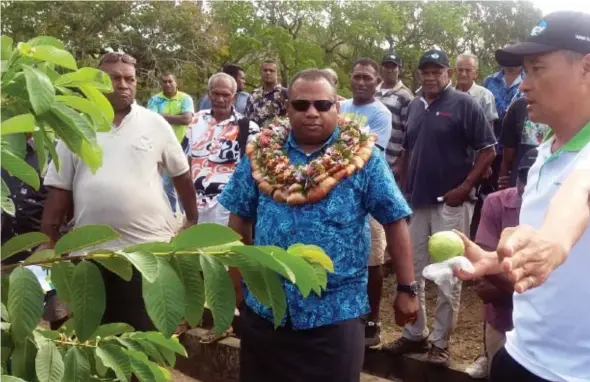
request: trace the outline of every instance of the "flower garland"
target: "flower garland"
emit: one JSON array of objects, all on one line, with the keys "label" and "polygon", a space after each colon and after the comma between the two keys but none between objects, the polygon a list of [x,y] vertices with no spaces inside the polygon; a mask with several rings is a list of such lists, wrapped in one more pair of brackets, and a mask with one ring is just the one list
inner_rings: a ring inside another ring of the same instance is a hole
[{"label": "flower garland", "polygon": [[252,138],[247,145],[246,152],[252,162],[252,174],[262,192],[273,197],[276,201],[294,205],[314,203],[324,198],[342,179],[351,175],[356,171],[364,167],[371,155],[376,137],[369,133],[368,127],[349,117],[339,117],[338,122],[341,132],[340,136],[332,146],[326,149],[325,153],[306,165],[293,165],[283,150],[283,146],[291,131],[291,127],[288,119],[275,119],[265,126],[262,131]]}]

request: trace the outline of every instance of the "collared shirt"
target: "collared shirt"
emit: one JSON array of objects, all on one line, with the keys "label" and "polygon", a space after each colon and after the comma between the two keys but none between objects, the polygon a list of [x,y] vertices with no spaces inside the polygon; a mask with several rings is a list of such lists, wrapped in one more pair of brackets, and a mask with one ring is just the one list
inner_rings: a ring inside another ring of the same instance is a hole
[{"label": "collared shirt", "polygon": [[410,203],[413,208],[433,206],[439,203],[437,199],[462,183],[473,167],[473,152],[495,145],[496,141],[492,130],[481,108],[470,95],[456,90],[448,85],[438,97],[429,104],[422,96],[415,98],[410,104],[408,114],[407,133],[403,148],[409,151],[408,184],[410,195]]},{"label": "collared shirt", "polygon": [[[245,91],[240,91],[236,93],[236,97],[234,102],[234,106],[237,112],[241,114],[245,115],[246,111],[247,104],[251,101],[251,94]],[[199,110],[211,109],[212,107],[210,100],[207,94],[201,99]]]},{"label": "collared shirt", "polygon": [[[244,117],[233,108],[232,113],[228,119],[217,122],[211,110],[203,110],[197,113],[187,133],[189,141],[188,153],[191,164],[191,175],[194,183],[197,196],[197,205],[199,213],[199,222],[209,222],[227,225],[229,216],[229,212],[218,203],[217,199],[233,174],[240,159],[240,146],[237,140],[240,127],[238,123]],[[249,135],[257,133],[260,128],[253,122],[249,120]]]},{"label": "collared shirt", "polygon": [[494,96],[491,91],[480,85],[473,83],[469,90],[466,92],[469,94],[475,99],[482,109],[488,121],[493,121],[499,118],[496,108],[495,100]]},{"label": "collared shirt", "polygon": [[[160,114],[175,115],[181,115],[187,112],[194,114],[194,107],[192,97],[185,93],[177,91],[176,95],[170,98],[161,93],[155,95],[149,100],[147,108]],[[188,125],[171,125],[174,131],[178,141],[182,142],[186,132]]]},{"label": "collared shirt", "polygon": [[[548,279],[541,285],[522,294],[515,293],[513,297],[514,307],[513,311],[514,329],[507,334],[506,350],[520,364],[534,374],[547,380],[562,382],[587,382],[590,375],[590,331],[587,326],[590,321],[590,310],[588,306],[590,295],[590,227],[587,227],[571,250],[565,262],[548,275]],[[542,225],[551,201],[562,183],[574,170],[590,170],[590,120],[585,127],[563,146],[553,153],[551,148],[555,137],[551,137],[538,147],[538,156],[529,173],[520,214],[520,223],[538,229]]]},{"label": "collared shirt", "polygon": [[510,174],[510,185],[515,187],[518,173],[518,167],[522,157],[531,149],[538,147],[544,140],[545,136],[550,132],[550,127],[544,124],[535,123],[529,120],[528,116],[527,101],[523,97],[513,102],[505,115],[502,125],[502,131],[500,139],[500,144],[506,148],[511,148],[516,150]]},{"label": "collared shirt", "polygon": [[[506,189],[489,194],[485,200],[482,208],[480,221],[475,238],[475,242],[493,250],[497,248],[502,232],[505,228],[516,227],[519,222],[519,216],[522,200],[516,187]],[[504,291],[505,298],[500,302],[485,305],[485,319],[487,323],[500,332],[506,332],[512,328],[512,295]]]},{"label": "collared shirt", "polygon": [[[220,203],[234,214],[249,219],[256,218],[255,245],[275,245],[285,249],[296,243],[319,245],[334,262],[335,273],[328,273],[327,289],[320,297],[313,293],[304,299],[297,288],[288,281],[282,280],[287,300],[289,318],[294,329],[299,330],[314,328],[361,316],[369,311],[367,292],[367,271],[370,243],[368,216],[369,212],[380,224],[388,224],[407,217],[411,212],[396,184],[383,155],[375,149],[365,167],[342,181],[323,199],[316,203],[295,206],[279,203],[259,190],[251,174],[251,164],[247,156],[243,159],[219,199]],[[340,130],[336,129],[332,136],[322,148],[309,155],[301,150],[291,134],[283,146],[292,164],[308,163],[325,152],[326,148],[332,145],[340,135]],[[260,304],[246,288],[245,293],[245,303],[259,315],[270,321],[274,319],[270,309]]]},{"label": "collared shirt", "polygon": [[287,112],[286,109],[286,102],[288,98],[287,89],[278,84],[277,84],[274,89],[266,93],[262,87],[254,90],[251,95],[252,96],[246,108],[246,116],[258,125],[262,127],[267,122],[278,116],[285,116]]},{"label": "collared shirt", "polygon": [[395,162],[399,157],[403,149],[403,141],[406,133],[407,113],[409,104],[414,97],[410,89],[405,86],[401,80],[391,89],[383,89],[381,84],[377,87],[376,98],[384,104],[392,114],[392,132],[387,146],[385,152],[387,161],[390,166],[393,166]]},{"label": "collared shirt", "polygon": [[491,91],[494,97],[497,111],[500,120],[502,120],[511,103],[519,93],[518,89],[524,77],[524,72],[521,71],[520,75],[516,77],[512,84],[508,85],[505,79],[504,70],[499,71],[494,73],[485,78],[483,83],[485,88]]},{"label": "collared shirt", "polygon": [[102,149],[102,165],[94,174],[79,157],[73,154],[62,141],[58,142],[56,150],[59,157],[60,167],[58,172],[53,161],[49,167],[43,184],[73,192],[75,226],[79,227],[90,224],[105,224],[111,226],[120,234],[120,238],[100,245],[99,248],[120,249],[130,245],[155,241],[167,241],[175,235],[177,226],[168,200],[163,190],[161,178],[161,169],[165,169],[171,177],[176,177],[190,171],[185,155],[168,122],[160,115],[134,103],[129,112],[118,127],[114,127],[108,132],[100,132],[96,134],[98,143]]},{"label": "collared shirt", "polygon": [[385,150],[388,145],[391,136],[392,128],[392,114],[383,103],[376,99],[369,103],[361,105],[355,105],[353,99],[350,99],[340,102],[340,113],[344,116],[346,116],[358,121],[363,125],[367,125],[372,133],[377,134],[377,139],[376,144],[381,150]]}]

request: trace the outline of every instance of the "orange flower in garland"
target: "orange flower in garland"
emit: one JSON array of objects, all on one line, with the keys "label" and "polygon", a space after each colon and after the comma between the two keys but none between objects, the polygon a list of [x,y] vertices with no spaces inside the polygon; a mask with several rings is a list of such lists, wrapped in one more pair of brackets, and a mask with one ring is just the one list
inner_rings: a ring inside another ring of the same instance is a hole
[{"label": "orange flower in garland", "polygon": [[327,149],[323,155],[315,159],[306,165],[293,165],[283,150],[283,146],[290,133],[291,128],[288,119],[275,119],[265,126],[247,145],[246,152],[252,162],[252,175],[257,182],[259,189],[279,202],[285,202],[291,205],[297,205],[316,202],[322,199],[337,185],[339,181],[365,166],[371,155],[376,137],[369,133],[368,127],[362,126],[355,120],[349,118],[339,117],[338,124],[341,132],[339,137],[333,145]]}]

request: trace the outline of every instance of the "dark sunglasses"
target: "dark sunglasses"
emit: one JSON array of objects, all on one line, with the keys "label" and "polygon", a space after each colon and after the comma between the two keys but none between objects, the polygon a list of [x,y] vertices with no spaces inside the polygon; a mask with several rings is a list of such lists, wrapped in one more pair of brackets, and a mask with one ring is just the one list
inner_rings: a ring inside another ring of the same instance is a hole
[{"label": "dark sunglasses", "polygon": [[335,102],[327,100],[318,100],[314,101],[302,100],[293,100],[289,102],[296,111],[302,112],[307,111],[313,103],[314,108],[319,112],[326,112],[331,109]]},{"label": "dark sunglasses", "polygon": [[137,62],[135,58],[125,53],[119,52],[111,52],[104,54],[101,58],[99,64],[99,66],[103,64],[104,63],[115,63],[121,61],[124,63],[136,66],[136,62]]}]

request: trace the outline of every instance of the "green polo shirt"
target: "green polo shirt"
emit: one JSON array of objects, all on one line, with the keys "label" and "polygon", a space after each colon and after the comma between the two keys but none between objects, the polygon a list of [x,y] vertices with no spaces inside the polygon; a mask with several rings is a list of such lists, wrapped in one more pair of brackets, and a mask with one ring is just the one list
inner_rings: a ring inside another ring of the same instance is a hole
[{"label": "green polo shirt", "polygon": [[[175,115],[180,115],[189,112],[194,113],[194,107],[192,98],[188,94],[178,91],[173,97],[169,98],[164,95],[164,93],[159,93],[150,98],[147,108],[160,114]],[[179,142],[182,142],[186,132],[188,125],[171,125]]]}]

